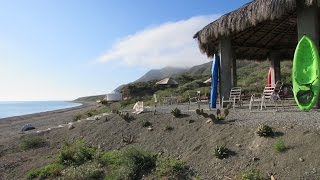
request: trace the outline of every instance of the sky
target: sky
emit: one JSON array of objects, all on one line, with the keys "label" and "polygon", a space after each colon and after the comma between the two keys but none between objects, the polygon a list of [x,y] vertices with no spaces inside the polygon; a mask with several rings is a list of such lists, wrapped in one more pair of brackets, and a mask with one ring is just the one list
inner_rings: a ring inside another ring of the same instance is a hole
[{"label": "sky", "polygon": [[79,97],[109,93],[120,85],[134,81],[151,69],[159,69],[167,66],[182,67],[190,67],[210,61],[205,55],[200,53],[197,43],[192,37],[199,30],[222,15],[236,9],[251,1],[249,0],[226,0],[222,1],[214,0],[157,0],[61,0],[0,0],[0,101],[53,100],[72,100]]}]

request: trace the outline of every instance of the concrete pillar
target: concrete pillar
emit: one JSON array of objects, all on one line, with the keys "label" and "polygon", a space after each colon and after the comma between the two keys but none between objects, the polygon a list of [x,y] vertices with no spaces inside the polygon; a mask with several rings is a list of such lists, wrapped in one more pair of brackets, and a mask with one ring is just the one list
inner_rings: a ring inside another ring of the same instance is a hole
[{"label": "concrete pillar", "polygon": [[271,62],[271,86],[275,86],[276,82],[281,80],[281,76],[280,63],[281,58],[280,53],[276,51],[272,51],[269,56],[269,58]]},{"label": "concrete pillar", "polygon": [[[319,2],[318,0],[318,4],[315,5],[310,7],[306,7],[304,4],[304,1],[298,0],[296,0],[297,6],[297,25],[298,37],[298,41],[300,40],[303,35],[308,35],[315,43],[319,48],[319,23],[318,10]],[[320,108],[320,99],[319,99],[317,104],[317,108]]]},{"label": "concrete pillar", "polygon": [[318,7],[317,5],[310,7],[305,7],[304,2],[305,1],[297,0],[297,26],[298,36],[298,40],[300,40],[302,36],[306,34],[307,35],[319,46],[319,22],[318,11]]},{"label": "concrete pillar", "polygon": [[221,90],[220,95],[224,97],[225,98],[229,98],[230,91],[232,87],[232,69],[233,55],[233,51],[231,43],[231,38],[229,37],[222,37],[219,42],[219,46],[220,64],[220,72],[221,78],[220,76],[221,84]]},{"label": "concrete pillar", "polygon": [[[233,55],[232,64],[231,78],[232,80],[232,87],[236,87],[237,85],[237,71],[236,60],[235,55],[234,57]],[[234,53],[232,54],[234,55]]]}]

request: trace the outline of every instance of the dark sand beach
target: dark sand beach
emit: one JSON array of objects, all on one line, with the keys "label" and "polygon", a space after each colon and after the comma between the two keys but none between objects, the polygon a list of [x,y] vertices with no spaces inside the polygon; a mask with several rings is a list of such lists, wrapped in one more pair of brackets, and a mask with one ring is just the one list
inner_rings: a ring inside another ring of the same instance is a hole
[{"label": "dark sand beach", "polygon": [[2,141],[6,139],[10,139],[13,137],[19,136],[19,133],[21,133],[21,129],[24,125],[29,123],[33,125],[33,126],[37,128],[33,131],[44,129],[51,127],[57,126],[61,124],[65,124],[72,121],[73,116],[76,114],[85,112],[92,109],[94,109],[98,106],[94,103],[82,102],[82,105],[76,107],[45,112],[20,116],[11,117],[0,119],[0,142],[4,142]]},{"label": "dark sand beach", "polygon": [[[287,109],[276,112],[272,108],[268,111],[254,112],[249,112],[247,108],[231,110],[226,120],[218,124],[207,123],[207,119],[197,115],[194,111],[183,110],[183,117],[175,118],[167,111],[176,106],[166,106],[155,115],[151,111],[134,116],[134,121],[126,122],[116,114],[105,115],[97,120],[84,120],[74,123],[75,128],[70,130],[66,127],[58,128],[36,134],[36,130],[43,129],[61,124],[65,124],[72,121],[73,114],[100,107],[95,104],[87,104],[80,107],[70,109],[11,118],[0,121],[0,179],[26,179],[26,175],[29,170],[41,167],[55,161],[57,153],[65,141],[69,142],[80,139],[85,140],[88,144],[106,150],[117,150],[131,146],[142,148],[155,152],[168,155],[185,162],[199,179],[237,179],[240,173],[249,169],[257,169],[266,177],[271,174],[275,174],[278,179],[282,180],[305,179],[312,180],[320,177],[320,140],[320,121],[318,109],[310,112],[301,112],[294,108]],[[21,139],[28,136],[37,136],[45,138],[48,144],[43,147],[24,151],[19,148]],[[260,123],[268,124],[276,132],[276,136],[270,138],[258,137],[255,132]],[[234,153],[226,159],[219,160],[213,156],[213,150],[218,145],[224,145]],[[275,151],[273,146],[279,139],[283,140],[287,148],[285,152],[280,153]],[[19,131],[24,123],[31,123],[38,128],[23,134]],[[132,144],[127,144],[122,141],[123,136],[127,137],[131,136],[135,139]],[[153,132],[141,125],[143,121],[148,121],[152,124]],[[166,126],[174,127],[172,131],[165,131]],[[145,179],[154,179],[146,174]]]}]

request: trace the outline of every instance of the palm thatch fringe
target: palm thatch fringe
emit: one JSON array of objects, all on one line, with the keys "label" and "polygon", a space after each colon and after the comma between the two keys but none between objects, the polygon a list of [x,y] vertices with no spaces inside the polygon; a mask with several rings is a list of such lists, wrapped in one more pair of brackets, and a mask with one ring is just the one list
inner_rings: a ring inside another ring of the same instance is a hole
[{"label": "palm thatch fringe", "polygon": [[208,56],[213,56],[212,52],[208,54],[208,49],[213,50],[217,48],[214,42],[221,36],[227,36],[231,34],[236,32],[240,32],[250,27],[256,26],[259,23],[266,21],[271,21],[291,14],[296,12],[297,5],[295,1],[299,1],[308,7],[312,6],[317,4],[317,0],[256,0],[249,3],[236,10],[224,15],[215,21],[209,24],[195,34],[193,38],[196,38],[198,41],[200,49],[203,53],[207,53]]}]

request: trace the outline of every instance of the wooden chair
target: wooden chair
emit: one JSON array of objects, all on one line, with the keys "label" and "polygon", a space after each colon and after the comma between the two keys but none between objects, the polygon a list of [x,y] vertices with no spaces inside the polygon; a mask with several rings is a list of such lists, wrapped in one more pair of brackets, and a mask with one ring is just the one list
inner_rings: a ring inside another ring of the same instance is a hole
[{"label": "wooden chair", "polygon": [[260,110],[263,110],[263,107],[266,108],[266,103],[268,102],[272,102],[275,106],[277,110],[277,106],[278,102],[281,102],[282,106],[283,108],[283,106],[282,102],[280,98],[278,89],[274,87],[270,87],[266,86],[264,89],[263,93],[262,93],[261,97],[257,97],[253,94],[251,97],[249,107],[250,111],[252,110],[252,106],[257,102],[259,104],[260,108]]},{"label": "wooden chair", "polygon": [[137,102],[136,102],[133,108],[134,111],[132,113],[136,114],[140,114],[140,113],[144,112],[144,108],[143,101],[139,101]]},{"label": "wooden chair", "polygon": [[224,103],[232,103],[233,110],[234,109],[236,104],[239,104],[239,106],[242,106],[241,95],[241,87],[234,87],[232,88],[231,89],[229,99],[224,99],[224,97],[222,97],[221,109],[222,108],[224,107]]}]

